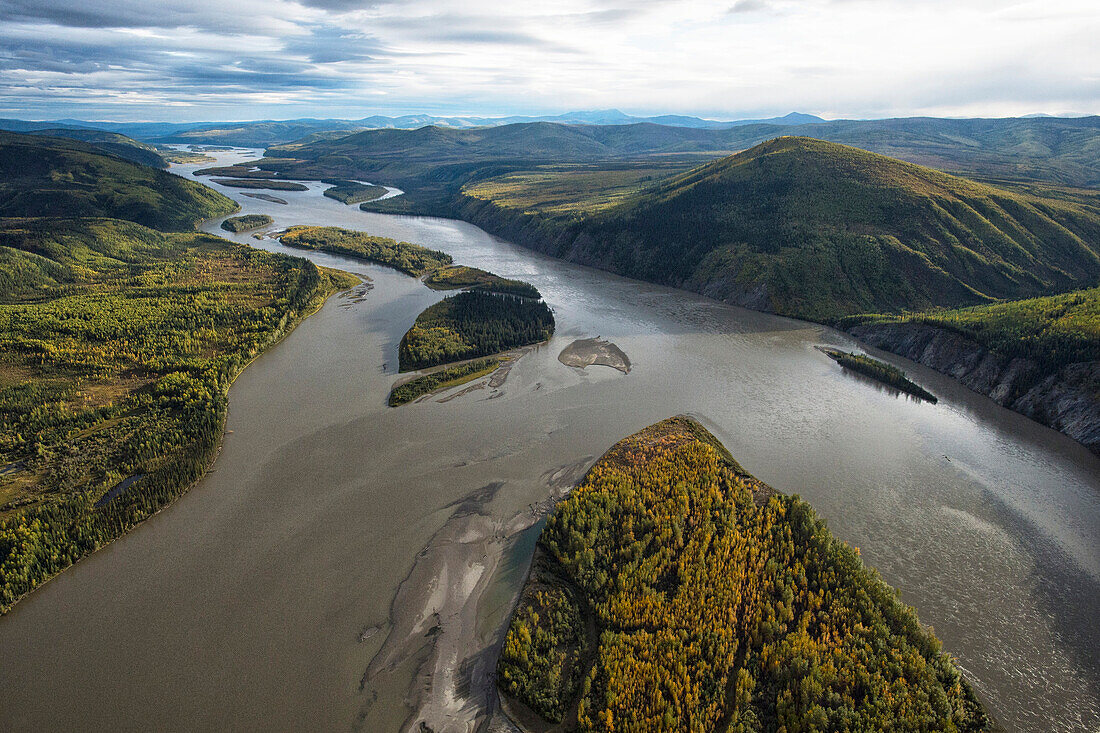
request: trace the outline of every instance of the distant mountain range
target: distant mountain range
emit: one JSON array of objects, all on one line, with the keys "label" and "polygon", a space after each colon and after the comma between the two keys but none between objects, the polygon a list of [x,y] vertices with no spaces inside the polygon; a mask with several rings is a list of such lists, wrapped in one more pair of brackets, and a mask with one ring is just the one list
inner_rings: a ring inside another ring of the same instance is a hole
[{"label": "distant mountain range", "polygon": [[262,166],[289,176],[346,177],[385,181],[422,195],[431,187],[471,175],[486,178],[491,170],[519,170],[548,163],[651,159],[667,162],[684,161],[686,167],[786,135],[808,136],[848,145],[962,175],[1010,181],[1044,181],[1083,187],[1100,187],[1100,116],[1079,118],[981,119],[904,118],[881,120],[837,120],[812,124],[753,123],[718,129],[684,127],[647,123],[620,125],[567,124],[539,122],[470,129],[427,127],[414,130],[377,129],[342,135],[317,135],[289,145],[269,147],[268,155],[293,160],[282,165]]},{"label": "distant mountain range", "polygon": [[825,122],[821,117],[795,112],[781,117],[728,121],[720,121],[680,115],[664,115],[649,117],[632,116],[615,109],[570,112],[561,115],[490,117],[408,115],[393,117],[377,115],[357,120],[307,118],[278,121],[167,123],[142,122],[128,123],[67,119],[48,121],[28,121],[12,119],[0,119],[0,129],[18,132],[35,132],[45,129],[80,129],[99,130],[126,135],[139,140],[163,142],[219,144],[263,147],[295,141],[310,135],[338,131],[351,133],[371,129],[415,129],[427,126],[455,128],[493,127],[519,123],[544,121],[567,124],[598,125],[647,123],[701,129],[720,129],[762,123],[790,126]]}]

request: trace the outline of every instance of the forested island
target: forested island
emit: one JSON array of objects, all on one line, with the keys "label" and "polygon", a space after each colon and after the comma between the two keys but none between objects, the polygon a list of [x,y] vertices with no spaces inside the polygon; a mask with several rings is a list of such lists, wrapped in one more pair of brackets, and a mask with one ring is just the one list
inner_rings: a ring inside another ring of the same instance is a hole
[{"label": "forested island", "polygon": [[[536,288],[525,282],[507,279],[477,268],[453,265],[450,255],[414,244],[334,227],[295,226],[280,235],[280,241],[287,245],[328,251],[395,268],[412,276],[423,277],[426,285],[439,290],[464,290],[446,298],[423,311],[403,338],[399,350],[400,371],[418,370],[458,361],[488,356],[549,339],[555,329],[553,315]],[[422,390],[432,391],[456,384],[455,379],[465,379],[469,372],[447,376],[425,375],[424,379],[405,385],[397,397],[391,394],[390,405],[401,404],[426,392]]]},{"label": "forested island", "polygon": [[474,267],[453,265],[439,267],[428,275],[424,282],[428,287],[439,290],[468,289],[507,294],[536,299],[541,298],[539,291],[533,286],[523,281],[507,279]]},{"label": "forested island", "polygon": [[228,218],[221,223],[221,228],[227,231],[238,233],[270,224],[274,221],[271,216],[263,214],[248,214]]},{"label": "forested island", "polygon": [[[38,585],[170,503],[204,474],[220,446],[229,385],[246,364],[321,304],[329,293],[356,283],[348,274],[320,270],[307,260],[276,255],[189,230],[197,220],[234,211],[234,202],[192,181],[57,141],[5,135],[0,162],[23,162],[18,174],[6,177],[3,213],[21,216],[0,219],[0,475],[0,613]],[[33,212],[70,211],[85,218],[26,217]]]},{"label": "forested island", "polygon": [[891,365],[864,354],[848,352],[832,348],[819,349],[842,366],[867,376],[903,392],[910,394],[932,403],[937,403],[937,398],[926,390],[910,380],[903,371]]},{"label": "forested island", "polygon": [[554,319],[549,307],[540,300],[474,290],[450,296],[424,310],[401,341],[399,350],[400,370],[407,371],[426,368],[454,361],[485,356],[550,339],[554,330]]},{"label": "forested island", "polygon": [[212,182],[222,186],[258,190],[270,190],[300,192],[308,190],[308,186],[292,181],[274,180],[263,178],[257,178],[253,179],[212,179]]},{"label": "forested island", "polygon": [[389,238],[374,236],[362,232],[334,227],[296,226],[290,228],[279,237],[282,243],[290,246],[321,250],[355,258],[394,268],[415,277],[420,277],[436,268],[451,264],[452,258],[445,253],[406,242],[398,242]]},{"label": "forested island", "polygon": [[615,444],[549,516],[499,658],[498,681],[506,712],[525,730],[635,731],[682,730],[937,730],[978,731],[991,729],[990,721],[971,688],[934,636],[874,571],[864,566],[857,551],[835,538],[806,502],[777,492],[748,474],[713,436],[693,420],[677,416],[652,426]]},{"label": "forested island", "polygon": [[384,196],[388,191],[387,187],[360,183],[356,181],[348,181],[337,179],[326,179],[322,182],[332,185],[323,192],[324,196],[337,200],[347,205],[351,205],[373,200]]}]

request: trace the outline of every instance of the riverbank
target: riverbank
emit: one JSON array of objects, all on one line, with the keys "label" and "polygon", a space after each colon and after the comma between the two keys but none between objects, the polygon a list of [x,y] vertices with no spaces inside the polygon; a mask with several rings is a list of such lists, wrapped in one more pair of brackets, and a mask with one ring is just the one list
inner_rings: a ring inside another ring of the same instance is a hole
[{"label": "riverbank", "polygon": [[[1060,370],[1054,374],[1043,374],[1034,362],[1000,358],[977,344],[945,329],[890,329],[885,326],[869,325],[843,328],[867,344],[903,356],[959,380],[964,385],[1006,407],[1071,437],[1100,456],[1100,401],[1096,397],[1100,383],[1100,362],[1082,362]],[[590,256],[592,242],[581,230],[563,221],[535,213],[507,209],[487,200],[460,193],[448,201],[431,201],[410,212],[423,215],[452,216],[467,221],[493,234],[545,254],[592,267],[618,272],[622,270]],[[728,303],[767,313],[774,312],[765,285],[743,286],[731,280],[704,283],[691,281],[665,283]]]},{"label": "riverbank", "polygon": [[[174,503],[207,473],[220,451],[230,385],[256,357],[276,344],[321,305],[329,295],[355,283],[350,275],[320,268],[312,263],[242,248],[199,234],[167,234],[151,253],[140,248],[157,233],[111,220],[100,220],[66,233],[70,253],[56,245],[52,253],[60,260],[81,255],[73,243],[80,237],[132,244],[129,276],[158,282],[154,295],[139,285],[119,286],[107,268],[84,267],[81,289],[34,304],[6,303],[0,311],[0,320],[18,319],[10,340],[2,344],[6,365],[23,364],[28,335],[52,347],[43,375],[24,366],[19,372],[25,389],[42,396],[35,423],[25,417],[13,425],[31,436],[33,452],[7,479],[5,492],[22,487],[24,494],[1,508],[0,545],[5,550],[0,609],[5,613],[45,583]],[[52,325],[55,312],[67,312],[90,327],[60,331]],[[18,391],[4,393],[7,414],[19,420]],[[201,319],[208,329],[201,336],[183,325]],[[111,316],[112,331],[97,327],[106,312]],[[7,443],[13,423],[6,419],[4,436]],[[90,353],[98,370],[89,374]]]},{"label": "riverbank", "polygon": [[[336,299],[245,371],[233,386],[226,438],[214,470],[181,502],[32,596],[0,621],[0,730],[155,729],[165,731],[234,728],[385,731],[419,728],[415,707],[428,689],[415,674],[454,629],[449,623],[360,688],[364,672],[387,636],[395,591],[460,503],[490,484],[504,484],[478,506],[486,525],[500,525],[549,497],[549,474],[572,464],[591,465],[593,446],[604,447],[672,413],[697,413],[747,467],[774,486],[798,486],[838,536],[857,546],[957,655],[1011,730],[1089,731],[1097,722],[1095,550],[1100,519],[1097,459],[1076,444],[924,368],[919,378],[942,399],[939,405],[916,404],[844,374],[812,348],[817,343],[855,349],[848,336],[541,256],[456,220],[375,216],[326,198],[314,184],[277,206],[230,192],[250,212],[271,214],[281,229],[295,224],[336,225],[445,250],[461,263],[532,282],[553,304],[559,327],[552,341],[516,362],[498,399],[487,390],[440,405],[435,399],[397,410],[384,404],[397,375],[397,348],[414,315],[441,297],[402,273],[318,251],[285,249],[277,240],[230,234],[232,240],[370,276],[375,286],[363,301]],[[505,625],[538,530],[536,524],[504,546],[497,573],[476,602],[479,619],[463,655],[439,697],[465,698],[495,629]],[[596,334],[620,346],[633,360],[629,377],[605,368],[569,369],[556,359],[562,346]],[[439,726],[468,723],[461,712]]]},{"label": "riverbank", "polygon": [[1100,452],[1100,361],[1070,363],[1052,373],[1045,372],[1035,361],[1024,358],[1008,358],[995,353],[959,333],[921,323],[870,322],[849,327],[847,331],[854,337],[871,346],[900,355],[953,378],[973,391],[986,396],[1002,406],[1024,415],[1077,441],[1096,454]]}]

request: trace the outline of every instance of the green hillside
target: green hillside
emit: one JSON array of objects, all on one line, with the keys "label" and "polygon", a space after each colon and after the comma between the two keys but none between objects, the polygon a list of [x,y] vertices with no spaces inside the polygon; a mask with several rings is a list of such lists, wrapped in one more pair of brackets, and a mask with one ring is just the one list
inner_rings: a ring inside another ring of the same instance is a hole
[{"label": "green hillside", "polygon": [[939,642],[877,574],[863,565],[858,552],[836,539],[805,501],[776,493],[744,471],[712,434],[690,419],[672,417],[615,444],[550,516],[539,538],[532,570],[512,619],[498,664],[498,682],[507,708],[531,730],[550,730],[544,721],[569,721],[560,730],[601,731],[977,731],[989,728],[988,719],[970,687]]},{"label": "green hillside", "polygon": [[232,200],[202,185],[169,173],[108,155],[90,144],[74,140],[0,132],[0,216],[11,217],[40,216],[87,217],[109,217],[133,221],[156,229],[178,231],[191,229],[199,220],[231,213],[238,208]]},{"label": "green hillside", "polygon": [[[675,285],[753,307],[816,320],[828,320],[859,312],[895,312],[1033,296],[1093,285],[1100,276],[1100,208],[1083,203],[1037,197],[985,185],[857,149],[813,139],[789,137],[777,139],[654,184],[610,207],[578,219],[547,215],[534,245],[554,254],[638,278]],[[467,200],[486,195],[499,217],[506,219],[507,207],[494,199],[496,190],[491,181],[466,188]]]},{"label": "green hillside", "polygon": [[40,136],[66,138],[90,143],[108,153],[136,163],[162,169],[168,168],[168,164],[164,156],[152,145],[138,141],[121,134],[100,130],[84,129],[58,128],[52,129],[34,130],[33,135]]}]

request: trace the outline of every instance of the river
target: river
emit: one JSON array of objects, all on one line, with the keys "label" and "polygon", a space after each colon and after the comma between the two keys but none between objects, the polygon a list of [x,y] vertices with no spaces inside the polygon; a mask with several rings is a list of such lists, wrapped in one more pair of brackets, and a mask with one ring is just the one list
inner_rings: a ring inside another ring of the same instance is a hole
[{"label": "river", "polygon": [[[233,386],[224,447],[211,472],[175,505],[42,587],[0,620],[0,730],[394,730],[427,722],[435,731],[459,729],[483,712],[485,680],[541,514],[611,443],[660,419],[679,413],[693,414],[717,435],[746,469],[777,488],[802,495],[934,628],[1001,723],[1010,730],[1097,731],[1100,718],[1100,460],[1072,441],[914,363],[879,353],[941,398],[936,406],[911,399],[843,371],[814,345],[855,346],[850,338],[831,329],[724,305],[686,292],[638,282],[544,257],[452,220],[370,214],[321,196],[322,184],[303,192],[271,192],[287,206],[246,197],[240,189],[218,188],[250,213],[269,213],[280,227],[296,224],[340,225],[443,249],[458,262],[534,283],[556,313],[557,334],[516,362],[503,385],[392,409],[384,403],[397,371],[397,344],[420,310],[442,296],[398,272],[322,253],[305,256],[368,277],[371,288],[359,297],[337,296],[245,371]],[[628,375],[600,365],[581,370],[560,364],[556,355],[575,339],[598,336],[618,344],[634,365]],[[268,250],[289,251],[273,240],[224,232],[212,221],[203,229]],[[249,159],[251,153],[216,152],[220,164]]]}]

